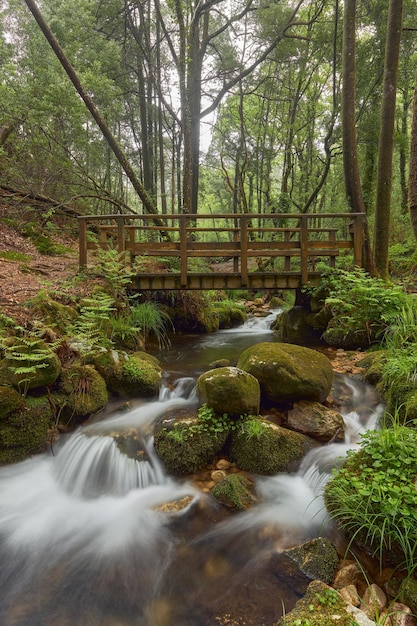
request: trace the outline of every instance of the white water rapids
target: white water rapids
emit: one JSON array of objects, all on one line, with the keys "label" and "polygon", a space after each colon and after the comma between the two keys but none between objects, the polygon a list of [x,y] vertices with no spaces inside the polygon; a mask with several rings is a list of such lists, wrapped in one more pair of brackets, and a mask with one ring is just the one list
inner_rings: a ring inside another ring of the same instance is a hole
[{"label": "white water rapids", "polygon": [[[187,481],[174,480],[166,475],[153,450],[152,435],[154,424],[169,411],[195,405],[194,376],[177,378],[175,385],[162,387],[159,399],[86,425],[62,439],[55,450],[18,464],[0,468],[0,626],[217,626],[216,614],[225,614],[225,606],[232,608],[239,593],[252,602],[266,603],[262,619],[267,626],[279,617],[276,612],[291,594],[289,588],[283,590],[265,573],[259,573],[260,600],[252,586],[253,575],[272,546],[262,535],[268,527],[274,545],[288,545],[326,532],[327,522],[321,492],[331,470],[348,449],[357,445],[359,433],[376,426],[382,408],[368,386],[339,377],[338,382],[349,399],[349,406],[343,412],[348,431],[345,444],[329,444],[308,452],[297,474],[257,478],[257,492],[261,503],[249,511],[226,517],[211,497],[200,493]],[[195,353],[211,360],[223,352],[230,358],[233,350],[243,351],[241,342],[273,340],[268,328],[269,318],[233,331],[224,331],[199,339],[189,347],[188,360]],[[190,504],[180,513],[162,512],[161,505],[187,497]],[[121,449],[129,438],[140,452],[140,461],[125,454]],[[278,598],[268,603],[265,599],[269,587]],[[245,599],[240,598],[240,610],[245,613]]]}]

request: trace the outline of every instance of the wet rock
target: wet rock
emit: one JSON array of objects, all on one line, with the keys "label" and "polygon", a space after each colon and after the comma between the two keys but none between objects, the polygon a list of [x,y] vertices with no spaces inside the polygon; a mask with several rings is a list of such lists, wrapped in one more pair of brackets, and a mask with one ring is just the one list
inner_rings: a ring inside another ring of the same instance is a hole
[{"label": "wet rock", "polygon": [[330,392],[333,380],[333,369],[328,357],[314,350],[300,346],[278,343],[262,342],[247,349],[239,356],[237,367],[253,375],[259,381],[262,395],[274,403],[283,404],[305,400],[323,402]]},{"label": "wet rock", "polygon": [[316,439],[327,442],[331,440],[344,441],[345,427],[343,417],[337,412],[317,402],[310,402],[302,401],[294,404],[292,409],[288,412],[287,425],[290,428]]},{"label": "wet rock", "polygon": [[245,414],[258,414],[260,401],[260,387],[256,378],[250,374],[236,367],[223,367],[203,373],[199,378],[197,382],[197,393],[201,401],[205,403],[217,413],[221,414],[226,413],[233,416],[239,416]]},{"label": "wet rock", "polygon": [[231,474],[214,486],[211,492],[214,497],[220,502],[230,508],[237,510],[245,510],[251,507],[255,502],[254,487],[252,482],[247,478],[238,474]]},{"label": "wet rock", "polygon": [[175,420],[166,425],[161,424],[155,433],[154,440],[155,451],[169,473],[175,475],[193,474],[202,470],[221,450],[229,434],[227,430],[215,432],[202,428],[198,418]]},{"label": "wet rock", "polygon": [[265,419],[254,417],[245,420],[238,429],[232,432],[230,451],[231,458],[240,469],[253,473],[264,475],[273,475],[289,469],[303,457],[310,443],[305,436],[277,425]]},{"label": "wet rock", "polygon": [[125,352],[113,350],[109,350],[100,354],[94,361],[95,366],[105,380],[109,390],[117,396],[128,397],[154,397],[158,395],[162,374],[162,370],[157,359],[151,355],[144,352],[136,352],[129,356]]},{"label": "wet rock", "polygon": [[304,593],[309,583],[313,580],[319,580],[327,584],[332,583],[339,564],[339,560],[336,548],[332,542],[325,538],[320,537],[296,547],[286,549],[273,555],[271,559],[271,564],[275,574],[280,580],[286,581],[290,580],[292,586],[298,594]]},{"label": "wet rock", "polygon": [[300,345],[317,344],[321,339],[331,315],[325,308],[319,312],[313,313],[300,306],[294,306],[278,315],[272,327],[277,333],[279,340],[287,343]]},{"label": "wet rock", "polygon": [[356,607],[352,605],[347,605],[347,612],[351,614],[355,621],[358,626],[376,626],[375,622],[366,615],[361,609]]}]

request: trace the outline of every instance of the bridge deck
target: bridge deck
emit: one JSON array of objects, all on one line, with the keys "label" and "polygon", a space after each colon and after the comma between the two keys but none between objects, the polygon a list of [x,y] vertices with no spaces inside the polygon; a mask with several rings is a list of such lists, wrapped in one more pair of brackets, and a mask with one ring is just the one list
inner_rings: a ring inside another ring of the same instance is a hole
[{"label": "bridge deck", "polygon": [[[318,260],[334,268],[340,253],[351,252],[356,266],[362,266],[363,231],[366,218],[364,214],[341,213],[337,214],[305,214],[169,215],[111,215],[79,217],[80,229],[80,267],[86,267],[88,250],[117,249],[124,261],[139,269],[132,281],[132,287],[139,290],[214,289],[295,289],[309,282],[317,282],[320,273],[317,269]],[[145,266],[143,259],[164,258],[172,271],[151,274],[138,268]],[[229,271],[213,271],[223,260],[228,260]]]}]

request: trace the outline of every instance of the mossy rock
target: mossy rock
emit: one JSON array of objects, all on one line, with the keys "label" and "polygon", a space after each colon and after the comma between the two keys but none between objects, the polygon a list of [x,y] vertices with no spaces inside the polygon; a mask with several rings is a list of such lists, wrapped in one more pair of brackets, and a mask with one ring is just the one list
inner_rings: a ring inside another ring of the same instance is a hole
[{"label": "mossy rock", "polygon": [[347,610],[346,603],[338,592],[321,581],[315,580],[308,585],[306,593],[296,604],[293,610],[288,613],[278,621],[276,626],[302,626],[306,625],[311,626],[353,626],[358,623],[354,619],[352,614]]},{"label": "mossy rock", "polygon": [[92,365],[85,365],[78,363],[74,363],[69,367],[62,370],[59,392],[52,397],[60,408],[61,420],[64,423],[68,423],[72,420],[78,421],[81,418],[85,418],[103,409],[108,402],[109,396],[105,380]]},{"label": "mossy rock", "polygon": [[303,400],[323,402],[330,392],[333,380],[333,369],[328,357],[312,349],[295,345],[280,343],[263,342],[250,347],[241,354],[238,360],[237,367],[253,375],[259,381],[262,393],[269,401],[279,404],[285,404]]},{"label": "mossy rock", "polygon": [[333,318],[329,323],[326,330],[323,334],[323,338],[326,343],[331,346],[348,350],[368,349],[375,339],[375,337],[370,336],[367,330],[349,330],[339,327],[337,318]]},{"label": "mossy rock", "polygon": [[0,420],[4,420],[10,414],[17,410],[23,403],[23,398],[12,386],[4,385],[0,387]]},{"label": "mossy rock", "polygon": [[254,493],[254,485],[248,478],[239,474],[230,474],[212,488],[211,493],[215,499],[229,508],[240,511],[246,510],[252,506],[256,500]]},{"label": "mossy rock", "polygon": [[156,430],[154,438],[154,446],[157,454],[169,474],[176,475],[193,474],[205,468],[220,451],[224,445],[229,434],[227,430],[220,432],[212,432],[202,429],[197,418],[174,420],[169,426],[161,426]]},{"label": "mossy rock", "polygon": [[329,585],[333,583],[337,571],[339,566],[339,559],[337,550],[334,544],[328,539],[324,537],[319,537],[302,544],[276,552],[272,555],[271,562],[275,575],[284,582],[291,580],[291,585],[299,595],[304,593],[309,583],[313,580],[319,580]]},{"label": "mossy rock", "polygon": [[4,464],[19,461],[34,453],[44,450],[46,443],[48,428],[53,425],[55,416],[49,401],[47,397],[43,396],[38,398],[27,397],[19,407],[2,420],[0,427],[0,462]]},{"label": "mossy rock", "polygon": [[260,388],[258,380],[250,374],[236,367],[219,367],[204,373],[199,378],[197,382],[197,393],[201,401],[211,408],[217,413],[226,413],[232,416],[239,416],[245,414],[259,413],[260,397]]},{"label": "mossy rock", "polygon": [[232,303],[229,301],[217,301],[219,302],[214,302],[211,308],[213,313],[218,319],[218,324],[220,329],[226,329],[241,325],[247,320],[247,314],[245,308],[241,305],[237,303]]},{"label": "mossy rock", "polygon": [[330,316],[323,313],[312,313],[299,306],[294,306],[278,315],[273,324],[272,328],[277,334],[280,341],[299,345],[312,344],[316,344],[320,341],[328,323]]},{"label": "mossy rock", "polygon": [[36,338],[15,338],[10,344],[7,349],[5,358],[0,362],[0,384],[9,384],[21,391],[23,391],[51,386],[59,377],[61,370],[61,363],[57,356],[43,340]]},{"label": "mossy rock", "polygon": [[358,363],[359,366],[365,368],[364,377],[367,382],[373,385],[377,385],[381,381],[385,364],[386,364],[386,350],[378,350],[380,351],[368,352]]},{"label": "mossy rock", "polygon": [[144,352],[136,352],[132,355],[128,355],[121,351],[109,350],[100,354],[94,361],[95,366],[105,380],[109,390],[115,395],[123,397],[154,397],[158,395],[162,374],[162,370],[157,359],[151,355]]},{"label": "mossy rock", "polygon": [[285,471],[290,470],[301,460],[309,446],[310,442],[308,438],[301,434],[286,429],[260,417],[251,417],[243,421],[241,427],[232,432],[230,451],[231,458],[240,469],[253,473],[263,475],[273,475]]}]

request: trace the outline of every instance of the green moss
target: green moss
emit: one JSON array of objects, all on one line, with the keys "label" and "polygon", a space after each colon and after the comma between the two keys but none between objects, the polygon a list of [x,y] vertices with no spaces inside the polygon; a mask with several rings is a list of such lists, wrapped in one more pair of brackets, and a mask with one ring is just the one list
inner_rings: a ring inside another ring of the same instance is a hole
[{"label": "green moss", "polygon": [[259,413],[260,397],[260,388],[259,383],[255,377],[248,373],[235,367],[221,367],[206,372],[200,376],[197,382],[197,393],[200,399],[215,411],[221,413],[225,412],[233,416],[239,416],[242,414],[255,413]]},{"label": "green moss", "polygon": [[254,504],[255,498],[253,492],[253,484],[249,479],[239,474],[231,474],[214,486],[211,492],[216,499],[223,504],[235,510],[246,510]]},{"label": "green moss", "polygon": [[250,417],[242,423],[241,427],[232,433],[231,448],[230,453],[233,460],[243,470],[262,475],[272,475],[289,469],[293,463],[299,461],[304,454],[307,446],[308,440],[305,436],[281,427],[265,419],[254,417]]},{"label": "green moss", "polygon": [[414,615],[417,615],[417,579],[409,577],[402,581],[400,586],[399,595],[400,600],[409,607]]},{"label": "green moss", "polygon": [[358,626],[352,615],[346,611],[346,604],[338,592],[319,581],[313,581],[308,587],[305,596],[298,601],[294,609],[284,617],[278,621],[277,626],[336,626]]},{"label": "green moss", "polygon": [[4,385],[0,387],[0,420],[2,420],[10,414],[21,406],[23,401],[21,395],[11,386]]},{"label": "green moss", "polygon": [[124,397],[153,397],[158,394],[162,374],[162,370],[157,359],[149,354],[142,352],[136,352],[132,356],[120,351],[109,350],[97,356],[94,361],[96,367],[105,380],[109,390],[116,395]]},{"label": "green moss", "polygon": [[19,461],[31,454],[44,450],[48,429],[54,423],[54,414],[47,397],[44,396],[39,398],[26,398],[23,404],[17,409],[8,415],[7,418],[3,419],[0,426],[0,462],[7,463]]},{"label": "green moss", "polygon": [[212,432],[200,428],[196,419],[176,420],[171,426],[159,428],[155,434],[154,443],[156,452],[169,473],[175,475],[193,474],[203,469],[222,448],[226,441],[228,435],[228,431]]},{"label": "green moss", "polygon": [[53,396],[61,410],[61,418],[66,423],[75,418],[86,417],[97,412],[105,407],[108,401],[108,393],[105,381],[93,366],[75,363],[62,371],[61,382],[59,393]]},{"label": "green moss", "polygon": [[329,394],[333,380],[333,368],[326,356],[314,350],[300,346],[281,343],[263,342],[250,347],[241,354],[238,360],[237,367],[246,371],[254,376],[259,381],[262,393],[272,402],[285,403],[303,400],[307,400],[323,402]]}]

